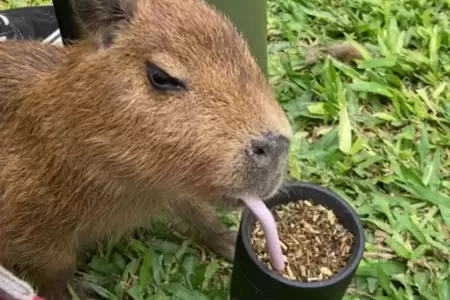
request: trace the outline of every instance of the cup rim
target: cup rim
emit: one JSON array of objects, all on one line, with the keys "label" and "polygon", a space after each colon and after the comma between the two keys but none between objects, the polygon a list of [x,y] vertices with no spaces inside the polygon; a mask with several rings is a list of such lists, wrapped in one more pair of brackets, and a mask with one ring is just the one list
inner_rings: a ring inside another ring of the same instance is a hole
[{"label": "cup rim", "polygon": [[272,278],[286,285],[296,288],[309,288],[311,289],[331,286],[343,280],[351,275],[355,271],[363,257],[365,246],[365,239],[364,230],[360,219],[355,210],[341,197],[336,193],[325,187],[306,182],[288,182],[284,185],[290,188],[300,189],[304,188],[313,189],[334,199],[350,214],[356,225],[356,242],[357,248],[350,257],[345,267],[344,267],[334,276],[324,281],[306,282],[301,282],[287,279],[276,272],[263,265],[256,256],[255,252],[250,242],[251,238],[248,234],[247,228],[249,227],[250,215],[253,215],[251,211],[247,208],[245,208],[242,218],[242,239],[243,245],[249,256],[257,268]]}]

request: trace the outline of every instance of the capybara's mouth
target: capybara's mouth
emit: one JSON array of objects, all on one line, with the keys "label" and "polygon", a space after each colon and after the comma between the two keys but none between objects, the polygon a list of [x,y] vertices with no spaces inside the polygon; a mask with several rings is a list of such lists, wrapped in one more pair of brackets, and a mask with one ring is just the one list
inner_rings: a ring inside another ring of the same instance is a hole
[{"label": "capybara's mouth", "polygon": [[265,201],[271,198],[277,194],[277,193],[283,185],[284,179],[284,177],[281,172],[280,172],[272,182],[266,186],[266,189],[260,194],[260,198],[264,201]]}]

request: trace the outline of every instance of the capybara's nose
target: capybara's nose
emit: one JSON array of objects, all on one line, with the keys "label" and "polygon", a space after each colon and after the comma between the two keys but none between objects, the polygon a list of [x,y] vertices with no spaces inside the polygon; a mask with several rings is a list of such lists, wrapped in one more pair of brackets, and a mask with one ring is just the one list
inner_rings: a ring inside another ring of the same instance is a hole
[{"label": "capybara's nose", "polygon": [[247,153],[253,160],[259,164],[264,165],[272,164],[273,162],[277,163],[280,159],[284,159],[287,155],[289,147],[290,142],[288,138],[284,136],[271,133],[266,133],[257,138],[251,139],[247,149]]}]

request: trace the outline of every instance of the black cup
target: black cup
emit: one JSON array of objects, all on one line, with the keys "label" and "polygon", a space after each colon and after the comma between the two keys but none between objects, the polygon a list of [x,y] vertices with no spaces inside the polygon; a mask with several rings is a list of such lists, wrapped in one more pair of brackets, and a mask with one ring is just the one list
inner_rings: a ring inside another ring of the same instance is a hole
[{"label": "black cup", "polygon": [[365,241],[363,228],[360,219],[351,206],[335,193],[323,187],[301,182],[291,182],[286,184],[287,188],[266,202],[269,209],[276,205],[284,204],[300,200],[310,200],[316,204],[320,204],[333,211],[345,228],[355,236],[350,257],[346,265],[340,272],[330,279],[320,282],[302,283],[289,280],[269,269],[258,260],[251,244],[251,237],[252,229],[256,221],[255,217],[249,209],[245,209],[241,220],[234,261],[230,291],[230,300],[342,300],[353,278],[364,252]]}]

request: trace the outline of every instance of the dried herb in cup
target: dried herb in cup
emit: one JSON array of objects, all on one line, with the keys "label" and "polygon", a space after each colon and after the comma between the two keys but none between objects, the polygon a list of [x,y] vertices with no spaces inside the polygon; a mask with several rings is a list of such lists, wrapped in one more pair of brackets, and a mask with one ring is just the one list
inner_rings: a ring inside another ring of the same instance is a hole
[{"label": "dried herb in cup", "polygon": [[[301,282],[324,281],[336,275],[346,264],[349,258],[354,237],[343,226],[332,211],[320,205],[316,205],[312,202],[304,200],[274,207],[276,222],[286,264],[285,270],[280,274],[288,279]],[[252,236],[252,244],[260,261],[273,270],[270,264],[263,232],[260,223],[256,221]]]}]

